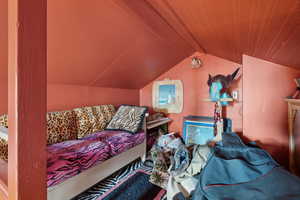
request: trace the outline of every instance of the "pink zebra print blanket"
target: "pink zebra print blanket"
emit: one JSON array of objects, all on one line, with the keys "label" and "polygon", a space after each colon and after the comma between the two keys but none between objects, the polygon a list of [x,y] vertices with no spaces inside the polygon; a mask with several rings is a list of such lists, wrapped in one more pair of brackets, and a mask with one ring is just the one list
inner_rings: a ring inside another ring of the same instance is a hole
[{"label": "pink zebra print blanket", "polygon": [[140,133],[133,135],[129,133],[120,131],[103,131],[98,133],[92,134],[86,137],[79,140],[72,140],[63,142],[56,144],[51,145],[47,147],[48,156],[47,159],[47,183],[48,187],[50,187],[60,183],[69,178],[78,174],[83,171],[100,163],[131,148],[137,145],[142,143],[145,138],[145,133]]}]

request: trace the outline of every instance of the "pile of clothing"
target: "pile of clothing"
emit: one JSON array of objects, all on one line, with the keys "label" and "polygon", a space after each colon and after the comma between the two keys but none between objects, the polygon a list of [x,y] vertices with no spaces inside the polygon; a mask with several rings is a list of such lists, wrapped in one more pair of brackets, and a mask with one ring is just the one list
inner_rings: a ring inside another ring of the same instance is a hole
[{"label": "pile of clothing", "polygon": [[184,199],[190,196],[192,192],[197,187],[198,179],[194,177],[200,173],[206,164],[211,154],[211,148],[206,145],[199,145],[187,146],[182,142],[181,138],[175,137],[175,133],[171,133],[166,135],[162,135],[158,140],[156,144],[152,147],[151,152],[152,157],[154,164],[153,171],[150,177],[150,182],[159,186],[167,190],[167,200],[178,199]]}]

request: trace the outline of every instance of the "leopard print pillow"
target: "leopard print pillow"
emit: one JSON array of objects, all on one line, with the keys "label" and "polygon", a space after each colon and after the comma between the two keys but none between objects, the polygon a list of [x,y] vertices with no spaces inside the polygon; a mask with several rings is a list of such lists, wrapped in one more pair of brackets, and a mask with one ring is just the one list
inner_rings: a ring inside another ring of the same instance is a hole
[{"label": "leopard print pillow", "polygon": [[0,139],[0,159],[5,160],[3,161],[7,161],[8,159],[8,142],[5,140],[1,138]]},{"label": "leopard print pillow", "polygon": [[74,110],[76,117],[77,126],[78,130],[77,137],[80,138],[81,138],[92,133],[96,132],[98,128],[96,124],[97,120],[93,112],[93,111],[92,107],[85,107],[81,108],[78,108],[74,109]]},{"label": "leopard print pillow", "polygon": [[93,111],[93,113],[96,118],[95,132],[104,130],[107,125],[111,120],[115,113],[116,112],[114,106],[112,105],[102,105],[98,106],[94,106],[92,107]]},{"label": "leopard print pillow", "polygon": [[48,145],[57,143],[69,140],[77,139],[77,128],[75,115],[74,111],[61,111],[59,112],[51,112],[47,113],[47,143]]},{"label": "leopard print pillow", "polygon": [[8,115],[6,114],[2,115],[0,117],[0,126],[2,126],[8,128]]}]

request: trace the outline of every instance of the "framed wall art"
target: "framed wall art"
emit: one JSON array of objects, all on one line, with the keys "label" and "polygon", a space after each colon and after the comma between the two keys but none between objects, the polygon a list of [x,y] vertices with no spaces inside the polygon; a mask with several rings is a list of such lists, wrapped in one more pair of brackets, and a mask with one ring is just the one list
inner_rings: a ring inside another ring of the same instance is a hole
[{"label": "framed wall art", "polygon": [[181,113],[183,108],[183,86],[182,81],[178,80],[165,80],[161,81],[155,81],[153,85],[153,93],[152,98],[153,106],[154,110],[158,112],[171,113]]}]

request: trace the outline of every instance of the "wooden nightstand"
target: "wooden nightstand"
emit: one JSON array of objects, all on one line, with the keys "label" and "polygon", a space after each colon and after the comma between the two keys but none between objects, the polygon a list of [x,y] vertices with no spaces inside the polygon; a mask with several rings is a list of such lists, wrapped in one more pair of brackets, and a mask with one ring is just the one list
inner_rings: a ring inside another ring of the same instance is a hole
[{"label": "wooden nightstand", "polygon": [[151,149],[151,148],[156,141],[157,139],[160,135],[168,133],[168,125],[172,120],[169,118],[162,118],[150,121],[149,120],[146,124],[147,132],[147,144],[148,148],[146,149]]}]

